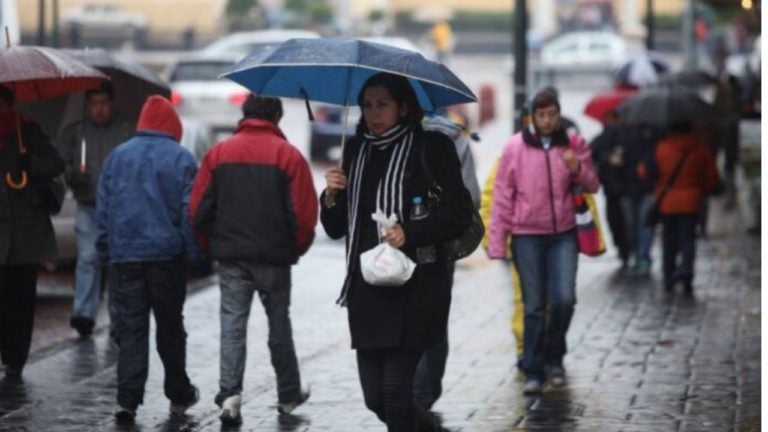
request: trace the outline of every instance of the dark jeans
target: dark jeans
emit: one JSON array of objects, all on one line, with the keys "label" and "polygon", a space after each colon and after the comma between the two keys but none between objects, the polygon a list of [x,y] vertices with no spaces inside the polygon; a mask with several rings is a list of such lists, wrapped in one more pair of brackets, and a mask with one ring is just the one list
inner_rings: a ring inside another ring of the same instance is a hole
[{"label": "dark jeans", "polygon": [[621,204],[621,196],[617,195],[606,195],[606,214],[607,220],[614,244],[618,249],[620,259],[626,264],[630,256],[631,250],[630,240],[628,234],[627,224],[626,224],[623,210]]},{"label": "dark jeans", "polygon": [[220,317],[221,326],[220,371],[220,391],[214,401],[220,405],[227,397],[242,393],[245,368],[248,320],[254,293],[258,293],[268,319],[268,344],[272,363],[277,379],[278,403],[287,403],[297,400],[300,395],[300,375],[292,335],[292,329],[289,311],[291,291],[291,266],[273,266],[249,262],[233,261],[222,261],[219,267],[221,296]]},{"label": "dark jeans", "polygon": [[663,273],[665,288],[671,289],[676,280],[681,280],[688,290],[691,286],[693,280],[695,253],[695,229],[698,215],[694,214],[676,214],[672,215],[663,215],[661,219],[663,230]]},{"label": "dark jeans", "polygon": [[[514,261],[519,273],[522,287],[525,311],[524,324],[524,349],[522,366],[527,378],[543,380],[545,365],[562,366],[563,358],[567,350],[566,341],[566,334],[570,324],[576,302],[575,287],[578,257],[578,249],[575,229],[565,233],[556,235],[515,235],[512,244]],[[547,305],[551,306],[548,326],[546,318]]]},{"label": "dark jeans", "polygon": [[[422,407],[429,411],[442,393],[442,381],[445,371],[449,347],[447,333],[444,341],[427,349],[422,355],[418,364],[414,378],[413,387],[414,400]],[[452,289],[455,266],[453,262],[447,266],[450,277],[448,289]]]},{"label": "dark jeans", "polygon": [[21,368],[25,365],[29,351],[33,329],[37,279],[39,265],[0,266],[0,352],[3,364],[10,368]]},{"label": "dark jeans", "polygon": [[116,321],[114,328],[119,351],[117,371],[118,387],[118,403],[125,408],[134,409],[143,402],[144,389],[148,374],[150,309],[154,313],[156,324],[156,340],[157,350],[165,370],[164,390],[167,398],[174,402],[183,403],[189,401],[194,391],[186,371],[186,334],[183,322],[183,306],[186,294],[186,269],[183,260],[149,262],[119,263],[112,266],[114,273],[113,301]]},{"label": "dark jeans", "polygon": [[397,349],[357,349],[358,371],[366,407],[377,415],[380,420],[386,424],[388,432],[404,432],[433,430],[434,425],[428,413],[413,400],[412,385],[416,368],[422,353]]},{"label": "dark jeans", "polygon": [[630,250],[634,255],[636,265],[651,267],[651,258],[650,254],[655,233],[655,227],[645,225],[643,220],[645,215],[654,202],[654,197],[651,193],[640,196],[625,196],[620,199],[627,231],[627,236],[630,246]]}]

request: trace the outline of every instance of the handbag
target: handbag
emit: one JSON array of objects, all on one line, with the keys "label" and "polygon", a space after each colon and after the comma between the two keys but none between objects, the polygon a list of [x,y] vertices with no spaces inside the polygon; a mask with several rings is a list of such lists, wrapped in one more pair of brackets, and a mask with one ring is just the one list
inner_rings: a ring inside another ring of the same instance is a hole
[{"label": "handbag", "polygon": [[[462,235],[457,237],[443,242],[436,246],[437,256],[446,262],[453,262],[466,257],[473,253],[479,246],[485,234],[485,228],[478,209],[473,209],[471,222],[469,226]],[[427,195],[427,199],[428,207],[433,209],[439,207],[442,194],[442,188],[435,180],[427,163],[424,151],[424,146],[422,145],[420,156],[421,163],[427,182],[430,186]]]},{"label": "handbag", "polygon": [[660,204],[676,179],[690,153],[686,152],[677,164],[672,174],[669,179],[664,185],[658,196],[654,196],[654,200],[648,208],[643,216],[643,224],[648,227],[652,227],[659,223],[660,219]]},{"label": "handbag", "polygon": [[67,189],[66,183],[63,174],[55,177],[47,183],[41,184],[38,189],[40,195],[42,199],[44,208],[47,210],[50,215],[56,215],[61,211],[65,197]]},{"label": "handbag", "polygon": [[577,236],[579,252],[588,256],[595,257],[605,253],[606,248],[598,211],[593,194],[586,194],[576,191],[572,196],[576,212],[575,213]]}]

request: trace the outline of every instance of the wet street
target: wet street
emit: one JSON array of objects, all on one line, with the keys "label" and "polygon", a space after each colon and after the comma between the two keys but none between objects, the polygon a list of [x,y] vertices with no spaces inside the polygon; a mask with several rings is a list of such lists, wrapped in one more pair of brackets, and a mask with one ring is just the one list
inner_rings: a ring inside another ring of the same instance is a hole
[{"label": "wet street", "polygon": [[[514,340],[511,332],[512,290],[505,264],[487,260],[481,250],[457,265],[449,331],[450,347],[443,395],[434,408],[451,431],[486,432],[517,431],[695,432],[759,431],[761,426],[760,398],[761,350],[760,238],[746,233],[749,223],[740,211],[724,211],[720,198],[712,204],[710,236],[698,243],[694,298],[665,294],[661,288],[659,242],[657,238],[652,277],[621,275],[614,249],[599,258],[580,258],[577,289],[578,303],[568,338],[569,350],[565,360],[568,383],[563,389],[547,388],[542,396],[524,398],[522,375],[517,371]],[[163,367],[153,351],[144,404],[138,408],[136,426],[125,427],[114,424],[112,413],[116,405],[116,349],[108,336],[106,310],[103,306],[95,336],[81,340],[68,325],[72,277],[65,271],[44,277],[38,302],[32,354],[21,381],[0,378],[0,431],[75,431],[384,431],[384,427],[363,405],[354,354],[350,346],[345,310],[335,305],[344,274],[344,243],[330,241],[319,227],[314,245],[293,271],[292,305],[293,331],[303,382],[312,388],[312,397],[292,415],[279,415],[276,410],[277,394],[266,341],[267,331],[263,308],[254,302],[248,330],[248,353],[241,426],[222,430],[213,398],[218,390],[219,294],[215,277],[193,280],[185,307],[188,371],[202,398],[183,419],[171,419],[163,392]],[[500,119],[480,131],[484,140],[475,147],[481,182],[508,135],[511,119],[500,113]],[[482,82],[506,82],[505,70],[467,62],[458,68],[477,68],[466,80],[474,90]],[[286,135],[299,143],[306,132],[303,103],[290,104],[287,110]],[[581,122],[583,101],[596,90],[563,89],[564,111]],[[590,138],[600,127],[584,120],[582,130]],[[322,189],[322,167],[314,167],[315,185]],[[509,113],[509,101],[499,96],[499,111]],[[508,95],[508,83],[496,91]],[[744,206],[749,197],[742,196],[739,205]]]}]

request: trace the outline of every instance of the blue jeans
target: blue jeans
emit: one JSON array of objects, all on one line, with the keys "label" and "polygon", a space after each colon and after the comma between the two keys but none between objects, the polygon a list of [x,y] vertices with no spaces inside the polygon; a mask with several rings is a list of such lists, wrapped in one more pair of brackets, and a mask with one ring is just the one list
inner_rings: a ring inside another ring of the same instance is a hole
[{"label": "blue jeans", "polygon": [[[566,334],[570,324],[576,302],[575,287],[578,257],[578,247],[575,229],[565,233],[554,235],[514,235],[512,243],[513,259],[518,270],[522,287],[524,307],[524,345],[522,368],[527,378],[543,380],[545,366],[562,366],[563,358],[567,350],[566,341]],[[547,305],[550,307],[549,323],[546,322]]]},{"label": "blue jeans", "polygon": [[75,293],[73,305],[73,316],[80,316],[95,320],[98,310],[101,292],[102,269],[95,246],[97,235],[95,217],[95,208],[91,206],[78,205],[75,220],[75,229],[78,254],[75,272]]},{"label": "blue jeans", "polygon": [[[676,280],[681,280],[688,290],[691,286],[693,281],[695,252],[695,232],[698,215],[674,214],[672,215],[663,215],[661,219],[663,230],[663,273],[665,288],[671,290]],[[678,256],[680,259],[678,264]]]},{"label": "blue jeans", "polygon": [[278,403],[285,403],[297,400],[300,395],[300,376],[293,342],[291,322],[289,312],[291,288],[291,266],[272,266],[240,261],[222,261],[219,265],[221,297],[220,315],[221,329],[220,368],[220,390],[214,401],[220,405],[227,397],[242,393],[246,354],[247,328],[253,295],[257,290],[268,319],[268,344],[272,365],[277,377]]},{"label": "blue jeans", "polygon": [[143,402],[144,389],[148,374],[149,348],[149,315],[151,310],[155,317],[157,350],[165,369],[164,392],[171,401],[178,403],[188,402],[195,394],[186,371],[186,333],[183,322],[183,306],[186,295],[186,266],[181,259],[169,261],[120,263],[111,266],[114,272],[113,303],[116,309],[114,326],[116,343],[119,349],[117,370],[118,390],[118,403],[125,408],[134,409]]},{"label": "blue jeans", "polygon": [[650,253],[655,233],[655,227],[650,227],[645,225],[643,220],[645,215],[654,202],[654,197],[651,193],[639,197],[625,196],[621,198],[621,205],[627,230],[627,234],[630,244],[630,248],[633,253],[635,260],[635,265],[646,265],[650,267],[651,263],[651,258]]}]

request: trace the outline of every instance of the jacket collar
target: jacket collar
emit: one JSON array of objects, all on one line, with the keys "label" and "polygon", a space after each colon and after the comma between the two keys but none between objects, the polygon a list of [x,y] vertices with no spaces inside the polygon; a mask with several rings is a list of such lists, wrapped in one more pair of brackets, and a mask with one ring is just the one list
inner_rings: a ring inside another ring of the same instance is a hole
[{"label": "jacket collar", "polygon": [[253,118],[245,118],[239,121],[235,134],[242,132],[249,131],[253,132],[257,131],[273,133],[274,134],[285,140],[286,138],[280,128],[271,121]]},{"label": "jacket collar", "polygon": [[[528,145],[539,148],[543,148],[541,137],[533,126],[523,129],[522,135],[524,142]],[[561,125],[554,133],[552,136],[551,146],[557,146],[568,147],[570,142],[567,132]]]}]

